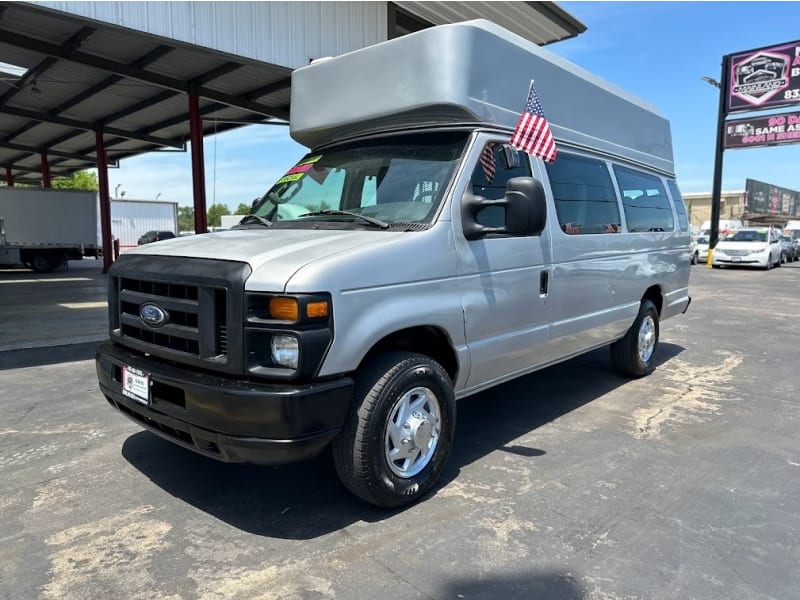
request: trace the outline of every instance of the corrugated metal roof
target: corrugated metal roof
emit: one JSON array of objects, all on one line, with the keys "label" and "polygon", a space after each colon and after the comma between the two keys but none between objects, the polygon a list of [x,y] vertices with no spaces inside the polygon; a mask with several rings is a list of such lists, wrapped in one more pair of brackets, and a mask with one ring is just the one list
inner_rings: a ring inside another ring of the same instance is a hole
[{"label": "corrugated metal roof", "polygon": [[543,45],[576,36],[586,30],[586,26],[553,2],[518,2],[506,1],[488,2],[482,1],[460,2],[425,1],[396,1],[395,4],[408,12],[436,25],[459,22],[480,18],[489,20],[539,45]]},{"label": "corrugated metal roof", "polygon": [[[187,92],[192,89],[199,95],[204,133],[221,132],[251,122],[288,118],[291,69],[99,21],[24,2],[0,3],[0,61],[34,70],[17,81],[0,80],[0,179],[4,174],[1,167],[9,167],[16,181],[40,181],[41,151],[46,148],[51,171],[55,177],[95,165],[95,129],[104,130],[109,162],[164,147],[184,149],[189,135]],[[490,19],[534,41],[544,43],[575,35],[586,28],[551,2],[397,2],[399,7],[436,25],[479,17]],[[364,37],[358,23],[376,11],[359,11],[358,3],[337,3],[337,36]],[[308,3],[276,3],[267,11],[273,20],[312,19],[315,10],[329,13],[334,7]],[[147,2],[108,3],[102,11],[134,16],[146,23],[151,13]],[[243,3],[211,3],[197,7],[211,15],[220,10],[231,10],[242,16],[266,12]],[[312,58],[318,41],[313,26],[299,38],[283,40],[295,49],[300,42]],[[162,9],[177,20],[187,13],[180,7],[164,5]],[[176,22],[165,28],[190,27],[190,23]],[[198,27],[214,27],[209,23],[200,23]]]}]

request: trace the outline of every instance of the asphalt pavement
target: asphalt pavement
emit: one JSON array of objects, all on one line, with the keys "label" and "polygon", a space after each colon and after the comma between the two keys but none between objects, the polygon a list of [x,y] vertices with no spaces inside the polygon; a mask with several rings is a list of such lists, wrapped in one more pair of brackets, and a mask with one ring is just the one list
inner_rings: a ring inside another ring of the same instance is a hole
[{"label": "asphalt pavement", "polygon": [[[441,485],[418,505],[389,513],[362,503],[342,489],[327,455],[308,463],[278,467],[225,465],[183,450],[139,428],[109,407],[97,388],[93,360],[94,340],[105,336],[104,275],[85,265],[46,277],[0,271],[0,599],[209,599],[593,599],[678,598],[785,599],[800,598],[800,454],[797,345],[800,262],[767,272],[693,267],[690,312],[663,323],[656,372],[633,382],[613,373],[607,351],[598,351],[459,402],[455,446]],[[85,276],[89,281],[46,281]]]}]

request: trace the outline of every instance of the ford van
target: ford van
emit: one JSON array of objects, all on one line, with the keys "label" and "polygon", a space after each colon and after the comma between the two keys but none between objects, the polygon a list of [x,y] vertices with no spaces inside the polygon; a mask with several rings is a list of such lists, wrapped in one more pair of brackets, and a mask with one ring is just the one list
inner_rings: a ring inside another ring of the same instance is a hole
[{"label": "ford van", "polygon": [[[145,245],[122,255],[109,272],[110,339],[98,348],[96,364],[101,390],[110,405],[145,428],[181,446],[220,461],[275,464],[312,458],[329,446],[342,483],[357,496],[380,507],[401,507],[433,489],[454,443],[457,400],[597,348],[609,347],[613,365],[627,376],[642,377],[654,370],[662,322],[687,310],[691,255],[689,222],[675,177],[669,123],[653,106],[488,21],[475,21],[432,28],[298,69],[292,76],[291,136],[311,150],[281,176],[234,229]],[[532,77],[559,149],[552,165],[509,146],[510,135],[524,106]]]}]

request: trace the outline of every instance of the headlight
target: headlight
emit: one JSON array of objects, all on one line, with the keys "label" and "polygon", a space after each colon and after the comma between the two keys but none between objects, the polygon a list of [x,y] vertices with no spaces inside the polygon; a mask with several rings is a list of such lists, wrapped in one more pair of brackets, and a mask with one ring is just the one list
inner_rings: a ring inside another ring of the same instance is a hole
[{"label": "headlight", "polygon": [[297,369],[299,362],[299,343],[296,337],[289,335],[273,335],[270,342],[271,354],[271,359],[274,364],[293,369]]},{"label": "headlight", "polygon": [[276,294],[265,292],[245,292],[246,307],[244,329],[245,367],[250,374],[259,377],[290,380],[313,377],[318,370],[333,339],[333,316],[331,295],[324,293],[298,294]]}]

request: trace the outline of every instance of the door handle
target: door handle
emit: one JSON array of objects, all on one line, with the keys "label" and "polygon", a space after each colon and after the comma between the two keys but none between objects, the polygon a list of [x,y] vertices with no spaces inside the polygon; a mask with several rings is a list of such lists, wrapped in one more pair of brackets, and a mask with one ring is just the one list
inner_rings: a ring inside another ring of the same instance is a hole
[{"label": "door handle", "polygon": [[540,287],[539,291],[541,296],[547,295],[548,291],[549,281],[549,271],[543,270],[540,274]]}]

